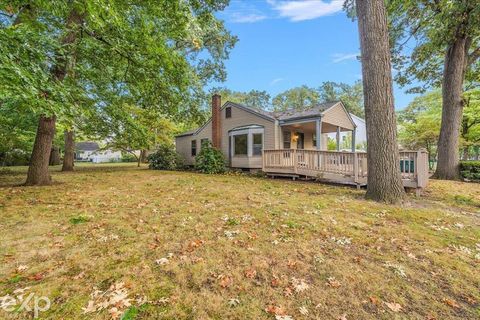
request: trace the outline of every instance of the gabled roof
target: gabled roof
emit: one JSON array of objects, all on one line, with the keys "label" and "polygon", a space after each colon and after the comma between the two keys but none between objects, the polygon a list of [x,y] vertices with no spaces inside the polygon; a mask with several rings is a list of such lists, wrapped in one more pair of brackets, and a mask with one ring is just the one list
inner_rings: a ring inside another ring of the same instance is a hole
[{"label": "gabled roof", "polygon": [[195,134],[198,129],[192,129],[194,130],[190,130],[177,135],[175,136],[178,137],[187,136]]},{"label": "gabled roof", "polygon": [[279,120],[289,120],[299,118],[303,118],[312,117],[320,115],[327,110],[339,103],[339,100],[334,102],[328,102],[320,104],[308,109],[304,110],[300,110],[290,109],[285,111],[279,112],[274,112],[275,118]]},{"label": "gabled roof", "polygon": [[99,146],[97,142],[87,141],[83,142],[79,142],[75,143],[75,150],[86,151],[95,151],[99,149]]},{"label": "gabled roof", "polygon": [[[221,111],[228,106],[234,106],[243,110],[250,113],[254,114],[267,120],[274,121],[276,120],[281,121],[286,121],[303,118],[308,118],[320,116],[326,111],[340,103],[341,106],[345,109],[342,103],[339,101],[328,102],[319,104],[311,108],[304,110],[300,110],[290,109],[283,111],[271,112],[259,109],[257,109],[241,104],[228,101],[222,106]],[[180,137],[185,136],[194,135],[198,133],[207,125],[211,122],[211,117],[204,125],[197,129],[191,130],[178,135],[175,137]],[[355,125],[348,112],[347,114],[354,125]]]}]

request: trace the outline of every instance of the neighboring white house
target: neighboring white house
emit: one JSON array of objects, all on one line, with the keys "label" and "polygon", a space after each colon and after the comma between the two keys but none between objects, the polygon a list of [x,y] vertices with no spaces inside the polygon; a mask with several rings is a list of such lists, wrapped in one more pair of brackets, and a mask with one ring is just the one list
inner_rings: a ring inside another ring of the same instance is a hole
[{"label": "neighboring white house", "polygon": [[[365,120],[351,113],[350,114],[352,119],[356,126],[355,142],[358,150],[365,150],[367,140],[366,133],[366,127]],[[340,140],[343,144],[348,138],[351,142],[351,132],[340,132]],[[328,136],[331,139],[336,140],[336,133],[329,133]],[[345,147],[341,149],[351,149]]]},{"label": "neighboring white house", "polygon": [[89,141],[85,142],[80,142],[76,143],[75,148],[75,161],[84,161],[96,163],[113,162],[120,161],[122,157],[121,151],[104,150],[100,150],[98,143]]}]

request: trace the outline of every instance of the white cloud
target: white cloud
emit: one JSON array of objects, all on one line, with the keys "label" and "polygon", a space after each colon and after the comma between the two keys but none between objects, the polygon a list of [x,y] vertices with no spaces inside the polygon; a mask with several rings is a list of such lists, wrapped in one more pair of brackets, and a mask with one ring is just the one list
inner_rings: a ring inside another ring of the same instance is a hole
[{"label": "white cloud", "polygon": [[284,78],[277,78],[273,79],[270,83],[270,86],[273,86],[278,83],[284,80]]},{"label": "white cloud", "polygon": [[336,53],[332,55],[333,60],[333,63],[338,63],[347,60],[357,59],[357,57],[361,54],[357,52],[358,53]]},{"label": "white cloud", "polygon": [[251,2],[245,1],[239,1],[233,0],[224,12],[223,14],[226,19],[230,22],[235,23],[253,23],[264,20],[269,17],[263,13],[256,5]]},{"label": "white cloud", "polygon": [[230,15],[229,20],[230,22],[239,23],[252,23],[264,20],[268,17],[266,16],[261,14],[251,13],[245,13],[235,12]]},{"label": "white cloud", "polygon": [[338,12],[342,10],[344,0],[334,0],[330,1],[314,0],[285,1],[267,0],[267,2],[272,6],[274,10],[278,11],[281,17],[289,18],[292,21],[300,21],[309,20],[324,16],[330,15]]}]

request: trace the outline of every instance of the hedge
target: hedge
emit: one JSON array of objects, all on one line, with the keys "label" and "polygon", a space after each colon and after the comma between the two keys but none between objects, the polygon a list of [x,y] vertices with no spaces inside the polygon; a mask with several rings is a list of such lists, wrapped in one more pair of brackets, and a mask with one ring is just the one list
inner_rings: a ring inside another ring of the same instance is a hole
[{"label": "hedge", "polygon": [[461,176],[466,180],[472,181],[476,181],[480,182],[480,161],[462,161],[460,164],[460,168]]}]

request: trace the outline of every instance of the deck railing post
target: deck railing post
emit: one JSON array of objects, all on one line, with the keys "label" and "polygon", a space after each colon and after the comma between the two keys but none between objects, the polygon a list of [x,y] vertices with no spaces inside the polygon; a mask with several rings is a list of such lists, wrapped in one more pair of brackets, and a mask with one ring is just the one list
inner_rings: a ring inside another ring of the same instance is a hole
[{"label": "deck railing post", "polygon": [[417,151],[416,159],[415,163],[417,171],[417,187],[420,188],[425,188],[427,184],[428,178],[428,164],[426,160],[429,157],[426,157],[427,153],[425,149],[421,149]]},{"label": "deck railing post", "polygon": [[354,182],[357,183],[358,183],[358,155],[355,151],[353,154],[354,157],[353,166]]},{"label": "deck railing post", "polygon": [[294,173],[297,174],[298,172],[298,165],[297,167],[298,161],[297,156],[296,149],[293,149],[292,155],[293,153],[293,159]]},{"label": "deck railing post", "polygon": [[265,166],[266,160],[265,156],[266,158],[265,152],[266,151],[262,150],[262,171],[265,171]]}]

